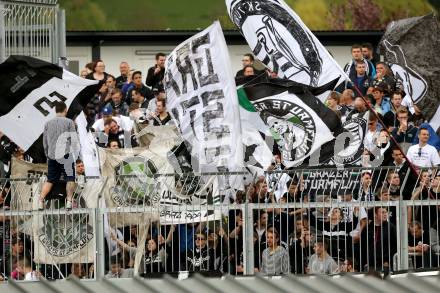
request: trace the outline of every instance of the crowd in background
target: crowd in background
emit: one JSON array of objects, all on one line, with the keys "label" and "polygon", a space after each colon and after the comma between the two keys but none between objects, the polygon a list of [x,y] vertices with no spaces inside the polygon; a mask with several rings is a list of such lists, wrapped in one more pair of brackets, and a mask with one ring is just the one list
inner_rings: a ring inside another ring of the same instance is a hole
[{"label": "crowd in background", "polygon": [[[364,170],[354,175],[358,177],[358,185],[343,194],[323,194],[304,188],[305,174],[301,172],[269,173],[248,184],[245,191],[238,191],[234,198],[226,199],[232,203],[254,202],[260,206],[252,211],[254,255],[254,270],[267,274],[304,273],[327,273],[365,271],[371,269],[383,271],[393,270],[397,250],[396,211],[388,202],[400,200],[437,199],[440,192],[440,173],[435,169],[440,163],[440,139],[388,66],[374,55],[372,45],[353,45],[351,49],[352,59],[344,68],[351,80],[342,84],[327,97],[326,105],[334,111],[343,123],[367,113],[369,117],[365,135],[363,167],[371,167],[370,163],[377,155],[383,158],[382,166],[390,166],[388,170]],[[219,221],[162,226],[157,222],[150,223],[146,243],[139,243],[139,226],[129,226],[109,232],[106,238],[106,267],[109,277],[132,277],[136,252],[143,249],[140,272],[146,275],[163,272],[202,271],[241,274],[245,271],[243,244],[244,240],[244,216],[241,210],[232,209]],[[147,70],[146,76],[140,71],[133,71],[127,62],[120,62],[120,72],[113,75],[105,71],[105,63],[101,59],[90,63],[79,73],[82,77],[103,82],[99,92],[94,95],[85,109],[88,125],[95,133],[98,146],[108,148],[135,147],[137,143],[133,130],[134,122],[159,126],[173,123],[167,107],[164,85],[165,55],[159,52],[156,56],[156,64]],[[32,261],[33,245],[30,238],[12,228],[7,217],[0,212],[1,278],[34,279],[41,275],[47,278],[60,278],[59,270],[84,278],[93,276],[93,264],[68,264],[56,269],[52,266],[37,267]],[[439,206],[421,206],[407,209],[408,242],[413,268],[426,268],[439,266]],[[33,160],[2,135],[2,160],[5,167],[3,178],[10,172],[8,154],[20,159]],[[252,53],[243,56],[243,69],[237,72],[236,77],[266,74],[273,78],[278,77],[276,72],[256,69]],[[265,207],[267,203],[305,204],[309,202],[320,202],[329,204],[323,208],[310,208],[303,206],[272,208]],[[0,207],[7,208],[11,190],[8,184],[1,184]],[[275,147],[272,166],[267,171],[284,170],[279,151]],[[363,202],[383,202],[383,206],[363,207]],[[358,202],[358,206],[342,207],[335,203]],[[77,161],[77,174],[84,173],[82,162]]]}]

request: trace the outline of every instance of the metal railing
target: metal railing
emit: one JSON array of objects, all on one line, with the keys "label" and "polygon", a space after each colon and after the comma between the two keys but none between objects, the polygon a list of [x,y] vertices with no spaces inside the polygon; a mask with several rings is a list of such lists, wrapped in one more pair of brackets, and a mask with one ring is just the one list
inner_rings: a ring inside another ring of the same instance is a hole
[{"label": "metal railing", "polygon": [[56,187],[48,199],[44,211],[35,211],[43,178],[38,175],[23,179],[2,179],[0,203],[1,272],[4,278],[32,278],[36,275],[51,279],[63,279],[72,274],[81,278],[122,277],[140,276],[153,277],[164,273],[201,272],[212,274],[251,275],[257,272],[270,275],[288,274],[326,274],[370,271],[389,272],[438,268],[440,260],[439,230],[440,176],[436,170],[422,170],[417,173],[405,168],[381,168],[371,169],[354,168],[341,170],[324,169],[266,172],[264,176],[254,178],[245,190],[229,194],[216,183],[234,175],[237,180],[246,174],[177,174],[118,175],[113,178],[78,178],[72,210],[65,210],[64,186]]},{"label": "metal railing", "polygon": [[11,55],[21,55],[32,56],[53,63],[58,63],[61,57],[66,57],[65,28],[65,17],[64,10],[60,9],[56,0],[36,0],[16,1],[0,0],[0,62],[4,61]]}]

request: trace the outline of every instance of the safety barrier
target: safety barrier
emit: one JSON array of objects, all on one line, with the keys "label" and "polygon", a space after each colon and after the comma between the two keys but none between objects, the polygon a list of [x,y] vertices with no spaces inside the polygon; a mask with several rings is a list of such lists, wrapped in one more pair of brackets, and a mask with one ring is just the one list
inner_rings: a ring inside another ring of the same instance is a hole
[{"label": "safety barrier", "polygon": [[[257,272],[269,275],[289,274],[330,274],[346,272],[425,270],[439,267],[440,255],[439,235],[440,177],[436,170],[421,170],[417,172],[405,167],[393,168],[311,169],[267,172],[259,177],[245,173],[217,174],[143,174],[98,178],[78,177],[72,210],[65,209],[65,186],[57,184],[47,200],[45,209],[37,211],[39,192],[46,177],[31,173],[27,179],[1,179],[0,213],[1,267],[2,278],[35,279],[40,276],[50,279],[63,279],[72,274],[80,278],[141,276],[152,277],[165,273],[202,272],[212,274],[251,275]],[[244,191],[232,192],[223,187],[244,184]]]}]

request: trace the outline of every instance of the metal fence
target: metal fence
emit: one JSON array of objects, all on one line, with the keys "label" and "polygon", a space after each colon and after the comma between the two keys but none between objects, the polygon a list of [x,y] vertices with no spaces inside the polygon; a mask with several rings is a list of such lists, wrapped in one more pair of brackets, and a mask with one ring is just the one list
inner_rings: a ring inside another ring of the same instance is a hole
[{"label": "metal fence", "polygon": [[60,57],[66,57],[65,28],[65,17],[64,10],[60,9],[56,0],[36,0],[16,1],[0,0],[0,62],[4,61],[11,55],[21,55],[32,56],[49,62],[56,63],[60,62]]},{"label": "metal fence", "polygon": [[[117,176],[113,178],[78,178],[72,210],[65,210],[64,185],[56,186],[43,211],[36,211],[38,196],[44,177],[2,180],[0,203],[1,272],[4,278],[33,278],[41,275],[48,279],[63,279],[72,274],[80,278],[141,276],[154,277],[165,273],[200,272],[211,274],[252,275],[257,272],[269,275],[291,274],[326,274],[375,271],[388,273],[405,270],[425,270],[439,267],[440,255],[439,235],[440,175],[436,170],[423,170],[416,172],[403,168],[389,168],[367,169],[356,168],[352,169],[317,169],[271,172],[257,178],[248,174],[199,174],[139,176]],[[227,194],[217,182],[225,182],[226,175],[240,182],[244,175],[249,179],[245,190]]]}]

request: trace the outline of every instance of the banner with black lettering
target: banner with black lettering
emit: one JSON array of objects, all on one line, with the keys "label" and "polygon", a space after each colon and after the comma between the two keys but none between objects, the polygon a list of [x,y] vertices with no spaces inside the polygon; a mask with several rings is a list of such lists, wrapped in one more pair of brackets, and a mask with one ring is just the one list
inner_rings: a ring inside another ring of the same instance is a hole
[{"label": "banner with black lettering", "polygon": [[[303,165],[311,165],[326,164],[333,158],[335,137],[345,131],[340,120],[336,113],[324,105],[312,92],[318,94],[335,85],[336,80],[320,88],[313,88],[287,80],[271,79],[271,81],[254,84],[247,84],[243,88],[247,98],[255,108],[264,122],[269,127],[281,153],[282,161],[287,168]],[[310,155],[317,153],[307,162]]]},{"label": "banner with black lettering", "polygon": [[246,40],[256,57],[269,68],[278,73],[278,77],[289,79],[296,82],[316,87],[322,86],[333,80],[338,79],[337,85],[348,78],[342,69],[325,48],[307,27],[296,13],[282,0],[226,0],[227,10],[232,21],[238,28]]},{"label": "banner with black lettering", "polygon": [[98,81],[84,79],[69,72],[56,65],[29,56],[11,56],[0,65],[0,130],[16,144],[26,151],[38,140],[44,129],[45,122],[55,117],[55,106],[57,102],[64,102],[69,108],[68,117],[73,117],[92,97],[98,89]]},{"label": "banner with black lettering", "polygon": [[334,197],[341,195],[353,195],[357,193],[360,185],[361,173],[353,170],[340,170],[335,169],[331,170],[321,170],[305,171],[301,174],[303,186],[303,193],[313,196],[325,195],[326,196],[330,195]]},{"label": "banner with black lettering", "polygon": [[192,156],[198,159],[198,164],[193,166],[194,170],[203,172],[230,171],[241,171],[243,164],[243,153],[238,102],[236,90],[226,44],[219,22],[215,22],[214,24],[180,44],[167,58],[165,75],[167,99],[167,107],[173,116]]}]

